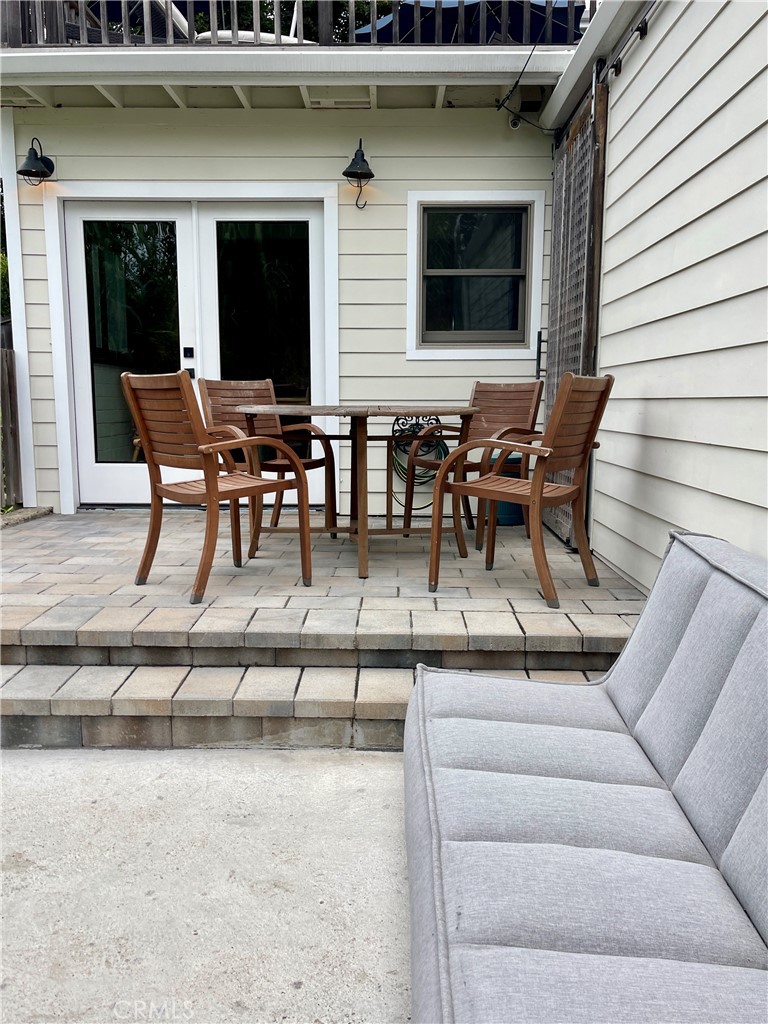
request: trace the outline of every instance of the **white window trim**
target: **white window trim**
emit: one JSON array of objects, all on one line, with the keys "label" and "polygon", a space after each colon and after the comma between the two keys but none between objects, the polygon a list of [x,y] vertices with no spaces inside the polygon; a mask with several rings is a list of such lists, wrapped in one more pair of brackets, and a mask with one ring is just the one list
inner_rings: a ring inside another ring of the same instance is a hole
[{"label": "white window trim", "polygon": [[43,185],[46,246],[48,265],[49,299],[58,449],[60,512],[65,515],[76,512],[79,502],[75,443],[74,390],[69,333],[69,314],[67,305],[64,203],[71,200],[104,200],[227,201],[240,200],[267,201],[314,200],[323,202],[324,252],[326,383],[326,403],[332,405],[338,402],[339,372],[338,191],[338,186],[325,183],[284,183],[224,181],[109,180],[105,181],[77,181]]},{"label": "white window trim", "polygon": [[[447,191],[409,191],[407,202],[407,309],[406,360],[515,360],[535,358],[538,333],[540,329],[543,280],[544,232],[546,194],[544,190],[521,190]],[[421,275],[420,244],[422,208],[429,205],[455,205],[473,205],[526,204],[530,206],[529,232],[530,236],[530,255],[528,301],[528,346],[483,348],[472,346],[420,347],[419,341]]]}]

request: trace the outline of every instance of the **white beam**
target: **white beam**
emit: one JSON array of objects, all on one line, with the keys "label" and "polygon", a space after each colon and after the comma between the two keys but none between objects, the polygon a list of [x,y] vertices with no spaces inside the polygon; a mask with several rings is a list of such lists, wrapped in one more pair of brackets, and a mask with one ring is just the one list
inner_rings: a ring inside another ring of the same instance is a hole
[{"label": "white beam", "polygon": [[54,90],[52,87],[23,85],[21,87],[32,99],[46,107],[51,108],[55,106]]},{"label": "white beam", "polygon": [[378,106],[377,86],[373,85],[369,86],[370,107],[372,110],[376,110]]},{"label": "white beam", "polygon": [[528,61],[522,82],[533,84],[554,84],[570,63],[574,49],[530,51],[530,47],[420,47],[386,48],[372,52],[367,48],[328,50],[310,47],[171,47],[87,47],[37,48],[3,52],[3,85],[93,85],[95,80],[104,85],[117,84],[165,85],[182,84],[295,85],[299,81],[306,85],[343,83],[367,85],[443,84],[457,81],[464,85],[494,83],[519,75]]},{"label": "white beam", "polygon": [[310,109],[312,108],[309,91],[308,87],[304,85],[300,85],[299,88],[301,96],[305,109]]},{"label": "white beam", "polygon": [[435,98],[435,109],[442,109],[444,105],[444,101],[447,86],[441,85],[436,87]]},{"label": "white beam", "polygon": [[234,84],[233,89],[244,109],[251,109],[252,105],[249,97],[243,87]]},{"label": "white beam", "polygon": [[176,85],[172,86],[164,83],[163,87],[167,93],[178,107],[185,110],[188,106],[187,99],[187,86],[181,85]]},{"label": "white beam", "polygon": [[114,107],[120,109],[125,108],[124,93],[124,87],[115,85],[107,87],[96,83],[95,87],[110,103]]}]

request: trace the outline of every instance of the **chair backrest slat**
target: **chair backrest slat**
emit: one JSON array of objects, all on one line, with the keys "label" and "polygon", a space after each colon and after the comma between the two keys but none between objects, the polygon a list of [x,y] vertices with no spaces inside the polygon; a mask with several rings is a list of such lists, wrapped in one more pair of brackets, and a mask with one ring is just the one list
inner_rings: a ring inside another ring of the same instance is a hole
[{"label": "chair backrest slat", "polygon": [[200,471],[204,462],[197,448],[208,440],[190,378],[185,370],[174,374],[150,375],[121,374],[124,393],[138,433],[147,462],[162,466]]},{"label": "chair backrest slat", "polygon": [[470,400],[470,404],[479,408],[479,412],[473,415],[469,425],[468,440],[487,438],[503,428],[514,427],[529,431],[534,431],[544,383],[541,380],[521,383],[503,383],[475,382]]},{"label": "chair backrest slat", "polygon": [[[248,433],[248,424],[245,414],[234,410],[241,405],[272,405],[277,404],[272,380],[234,381],[200,379],[199,384],[202,406],[206,424],[210,428],[226,425],[234,426]],[[255,416],[253,421],[255,433],[281,434],[280,416],[266,414]]]},{"label": "chair backrest slat", "polygon": [[546,461],[545,470],[547,474],[569,469],[575,469],[585,465],[590,453],[614,382],[613,376],[609,375],[600,378],[588,377],[578,377],[571,373],[566,373],[562,377],[541,445],[552,449],[552,454]]}]

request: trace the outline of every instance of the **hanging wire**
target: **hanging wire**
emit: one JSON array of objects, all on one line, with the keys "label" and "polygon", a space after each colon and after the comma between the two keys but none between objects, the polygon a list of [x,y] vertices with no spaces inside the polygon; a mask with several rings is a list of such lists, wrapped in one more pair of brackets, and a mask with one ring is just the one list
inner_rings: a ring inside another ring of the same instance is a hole
[{"label": "hanging wire", "polygon": [[515,82],[502,99],[496,102],[496,107],[497,111],[503,109],[517,118],[534,127],[544,134],[555,135],[555,130],[545,129],[535,122],[527,118],[518,111],[508,106],[507,102],[514,93],[518,86],[546,28],[546,21],[533,44],[524,64]]}]

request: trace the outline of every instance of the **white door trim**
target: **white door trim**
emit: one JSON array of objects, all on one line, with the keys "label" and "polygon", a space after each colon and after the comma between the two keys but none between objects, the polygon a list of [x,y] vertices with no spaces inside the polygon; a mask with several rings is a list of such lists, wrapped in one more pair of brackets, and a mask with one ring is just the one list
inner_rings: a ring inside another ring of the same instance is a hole
[{"label": "white door trim", "polygon": [[200,181],[115,180],[60,182],[45,184],[44,210],[50,296],[51,335],[59,464],[60,504],[62,514],[74,514],[79,503],[75,444],[74,385],[70,353],[70,329],[66,279],[67,268],[63,212],[66,201],[106,200],[119,201],[127,200],[176,202],[215,201],[233,202],[239,200],[256,202],[310,200],[323,201],[324,265],[324,319],[326,399],[329,405],[338,403],[339,383],[339,339],[338,212],[338,185],[319,182],[295,183]]}]

